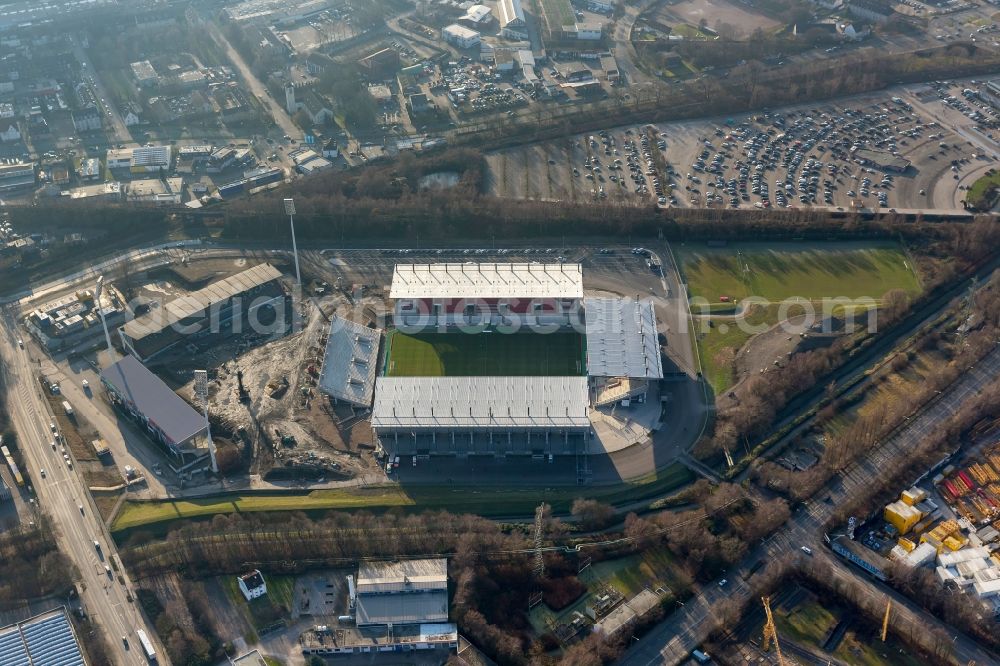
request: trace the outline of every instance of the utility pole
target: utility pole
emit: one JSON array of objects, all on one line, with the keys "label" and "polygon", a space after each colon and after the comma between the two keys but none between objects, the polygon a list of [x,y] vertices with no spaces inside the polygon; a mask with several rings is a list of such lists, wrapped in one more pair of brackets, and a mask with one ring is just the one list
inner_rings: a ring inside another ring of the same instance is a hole
[{"label": "utility pole", "polygon": [[302,285],[299,264],[294,226],[294,216],[296,212],[294,201],[292,198],[285,198],[284,203],[285,213],[289,216],[291,233],[293,250],[294,261],[296,273],[297,284],[300,290]]}]

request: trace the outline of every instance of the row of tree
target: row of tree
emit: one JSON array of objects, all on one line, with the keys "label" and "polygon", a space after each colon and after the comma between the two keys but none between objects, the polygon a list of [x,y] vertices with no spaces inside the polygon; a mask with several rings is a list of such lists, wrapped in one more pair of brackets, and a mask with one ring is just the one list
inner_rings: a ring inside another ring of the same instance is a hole
[{"label": "row of tree", "polygon": [[20,524],[0,533],[0,605],[14,604],[19,605],[22,600],[39,598],[51,595],[66,595],[71,589],[79,573],[66,556],[58,550],[54,535],[48,521],[43,516],[36,525]]},{"label": "row of tree", "polygon": [[[826,436],[824,451],[818,463],[806,471],[793,471],[773,462],[763,461],[755,463],[751,476],[762,486],[781,492],[796,500],[802,500],[812,496],[832,477],[887,437],[910,417],[915,410],[945,390],[971,366],[993,350],[1000,332],[1000,273],[995,273],[991,280],[976,293],[971,307],[957,309],[967,320],[954,322],[953,327],[963,324],[963,329],[946,334],[937,328],[924,331],[910,352],[898,354],[876,374],[864,393],[834,400],[818,414],[818,427],[854,408],[855,415],[848,426]],[[879,388],[882,383],[920,363],[928,353],[946,361],[946,365],[927,374],[922,381],[910,388],[906,401],[879,400]],[[857,409],[857,403],[870,397],[874,397],[875,407],[864,411]]]}]

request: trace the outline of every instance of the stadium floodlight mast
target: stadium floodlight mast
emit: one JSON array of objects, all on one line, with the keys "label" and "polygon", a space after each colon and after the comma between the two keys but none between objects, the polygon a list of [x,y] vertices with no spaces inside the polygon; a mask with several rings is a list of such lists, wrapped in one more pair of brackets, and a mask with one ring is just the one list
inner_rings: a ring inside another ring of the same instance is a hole
[{"label": "stadium floodlight mast", "polygon": [[284,202],[285,213],[289,216],[295,267],[296,273],[297,284],[301,289],[301,279],[294,226],[294,220],[295,210],[294,199],[285,197]]},{"label": "stadium floodlight mast", "polygon": [[104,282],[104,275],[98,276],[95,292],[95,302],[102,325],[103,330],[105,337],[109,355],[112,357],[110,359],[113,363],[115,354],[112,344],[101,303],[101,298]]},{"label": "stadium floodlight mast", "polygon": [[203,408],[203,412],[212,472],[218,475],[218,469],[215,444],[212,438],[208,412],[208,382],[206,370],[195,370],[194,372],[196,401],[200,403]]}]

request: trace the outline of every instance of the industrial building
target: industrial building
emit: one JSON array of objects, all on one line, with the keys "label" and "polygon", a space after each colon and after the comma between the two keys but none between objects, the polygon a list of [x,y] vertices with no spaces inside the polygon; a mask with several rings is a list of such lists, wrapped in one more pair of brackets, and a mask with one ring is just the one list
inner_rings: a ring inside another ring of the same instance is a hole
[{"label": "industrial building", "polygon": [[469,7],[464,15],[459,20],[473,27],[478,29],[489,24],[492,20],[492,10],[487,6],[480,4],[476,4]]},{"label": "industrial building", "polygon": [[480,33],[464,26],[457,24],[451,24],[442,29],[441,36],[444,41],[461,49],[471,48],[480,44]]},{"label": "industrial building", "polygon": [[65,609],[61,607],[5,627],[0,627],[0,665],[9,666],[86,666],[87,662],[84,658],[82,649]]},{"label": "industrial building", "polygon": [[351,604],[354,609],[356,625],[362,627],[378,625],[396,627],[403,625],[412,625],[447,622],[449,613],[448,604],[447,560],[442,558],[393,562],[365,562],[360,565],[355,588],[352,592]]},{"label": "industrial building", "polygon": [[280,284],[281,271],[269,264],[260,264],[169,302],[127,323],[118,330],[125,349],[145,363],[184,341],[229,329],[238,333],[244,321],[257,316],[259,309],[267,307],[274,308],[279,314],[279,320],[283,320],[285,293]]},{"label": "industrial building", "polygon": [[371,407],[373,395],[381,336],[379,331],[339,317],[333,317],[331,323],[318,384],[319,390],[336,400],[364,408]]},{"label": "industrial building", "polygon": [[81,290],[74,293],[38,306],[27,315],[24,321],[26,328],[39,343],[51,350],[59,349],[68,344],[78,342],[93,335],[100,335],[102,330],[100,319],[102,315],[109,328],[121,325],[126,320],[127,310],[114,297],[105,292],[100,305],[95,302],[94,294],[89,290]]},{"label": "industrial building", "polygon": [[534,377],[481,377],[379,377],[376,381],[372,426],[383,448],[396,454],[415,455],[445,454],[516,455],[575,454],[584,450],[590,431],[587,377],[538,376]]},{"label": "industrial building", "polygon": [[182,458],[187,454],[202,454],[206,451],[201,445],[206,442],[208,427],[203,415],[198,413],[137,359],[133,356],[127,355],[119,361],[101,372],[101,381],[112,404],[142,426],[151,438],[162,444],[174,454]]},{"label": "industrial building", "polygon": [[527,39],[526,23],[521,0],[499,0],[497,7],[499,24],[501,29],[501,35],[507,38],[514,39]]},{"label": "industrial building", "polygon": [[441,263],[437,264],[396,264],[390,290],[390,297],[396,301],[394,318],[397,328],[418,330],[424,328],[485,325],[510,327],[515,330],[535,326],[569,326],[577,322],[583,297],[582,270],[580,264],[565,263],[547,264],[521,263]]},{"label": "industrial building", "polygon": [[6,191],[34,185],[35,183],[35,167],[33,163],[10,160],[5,160],[0,163],[0,191]]}]

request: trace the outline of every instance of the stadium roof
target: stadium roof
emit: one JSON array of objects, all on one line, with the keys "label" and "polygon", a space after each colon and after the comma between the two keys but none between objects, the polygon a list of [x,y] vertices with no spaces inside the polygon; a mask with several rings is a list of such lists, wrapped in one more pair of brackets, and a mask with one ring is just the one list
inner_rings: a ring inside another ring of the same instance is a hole
[{"label": "stadium roof", "polygon": [[63,609],[57,609],[0,629],[0,664],[5,666],[86,666],[80,646]]},{"label": "stadium roof", "polygon": [[587,367],[590,377],[622,377],[659,379],[663,377],[662,362],[659,349],[655,315],[652,303],[628,298],[613,298],[596,297],[584,299],[586,322]]},{"label": "stadium roof", "polygon": [[470,263],[396,264],[389,296],[394,299],[419,298],[583,298],[582,268],[579,263]]},{"label": "stadium roof", "polygon": [[448,620],[448,594],[446,589],[417,593],[372,595],[358,596],[356,607],[356,621],[359,626],[375,624],[414,624],[430,622],[443,622]]},{"label": "stadium roof", "polygon": [[420,590],[447,590],[447,560],[443,558],[408,560],[396,562],[360,562],[356,588],[359,595]]},{"label": "stadium roof", "polygon": [[160,429],[171,443],[178,446],[204,431],[205,427],[204,418],[173,391],[161,380],[133,356],[127,355],[119,361],[101,372],[101,380],[108,385],[121,397],[131,402],[135,409]]},{"label": "stadium roof", "polygon": [[372,403],[380,339],[381,335],[379,331],[339,317],[334,317],[331,322],[319,383],[320,390],[334,398],[365,407],[370,407]]},{"label": "stadium roof", "polygon": [[381,377],[377,378],[372,420],[375,429],[454,429],[459,428],[490,429],[570,429],[589,428],[587,378],[562,376],[512,377],[481,376],[477,377]]},{"label": "stadium roof", "polygon": [[180,323],[187,318],[199,315],[216,303],[221,303],[230,298],[279,278],[281,274],[279,270],[267,263],[258,265],[222,280],[217,281],[206,287],[171,301],[164,306],[126,323],[123,328],[124,333],[135,342],[147,336],[155,334],[169,327]]}]

